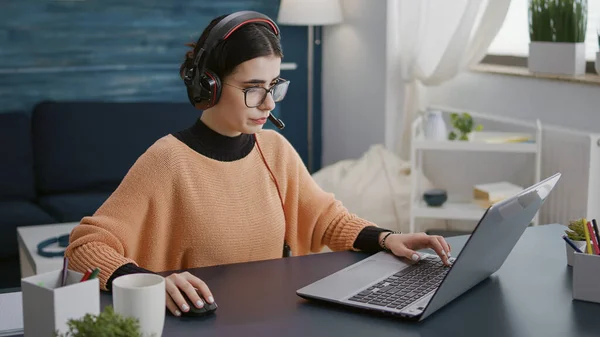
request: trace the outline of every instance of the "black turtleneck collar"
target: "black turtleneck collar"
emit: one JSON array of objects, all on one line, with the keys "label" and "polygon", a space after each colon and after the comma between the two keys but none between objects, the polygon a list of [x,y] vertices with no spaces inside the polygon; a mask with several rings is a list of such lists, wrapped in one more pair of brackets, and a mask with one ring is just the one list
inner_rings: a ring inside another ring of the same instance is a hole
[{"label": "black turtleneck collar", "polygon": [[234,137],[229,137],[218,133],[210,128],[198,118],[195,124],[189,128],[175,133],[172,135],[194,150],[203,155],[216,160],[223,161],[233,161],[241,159],[248,155],[254,147],[255,139],[252,135],[244,134]]}]

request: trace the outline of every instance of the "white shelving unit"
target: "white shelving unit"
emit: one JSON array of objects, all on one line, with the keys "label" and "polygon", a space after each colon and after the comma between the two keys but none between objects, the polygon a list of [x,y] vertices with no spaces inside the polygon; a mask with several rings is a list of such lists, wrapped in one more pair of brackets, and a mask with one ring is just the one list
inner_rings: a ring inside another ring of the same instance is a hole
[{"label": "white shelving unit", "polygon": [[[535,133],[535,142],[521,143],[488,143],[476,141],[461,141],[457,140],[451,141],[447,140],[443,141],[426,139],[423,132],[423,124],[424,120],[422,116],[418,117],[412,125],[411,154],[411,174],[412,182],[410,200],[410,232],[414,233],[419,230],[416,226],[416,218],[455,220],[466,220],[477,221],[483,216],[485,209],[473,202],[472,196],[460,196],[454,195],[449,191],[448,199],[441,207],[431,207],[426,204],[419,193],[419,177],[422,172],[423,152],[428,150],[449,151],[503,152],[508,153],[528,153],[536,157],[533,169],[535,182],[540,180],[541,162],[541,135],[542,129],[540,120],[533,123],[507,118],[487,115],[472,111],[439,106],[430,106],[427,110],[439,110],[444,114],[468,112],[474,119],[493,121],[529,128]],[[536,214],[532,224],[538,225],[538,215]]]}]

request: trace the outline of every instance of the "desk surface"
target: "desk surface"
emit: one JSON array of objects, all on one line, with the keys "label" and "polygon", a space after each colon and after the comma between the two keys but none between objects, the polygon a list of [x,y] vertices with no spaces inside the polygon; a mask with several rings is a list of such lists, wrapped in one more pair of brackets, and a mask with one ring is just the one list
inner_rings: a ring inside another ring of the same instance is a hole
[{"label": "desk surface", "polygon": [[[422,322],[408,322],[395,318],[301,299],[294,293],[297,289],[366,257],[363,253],[347,252],[329,253],[242,264],[195,269],[189,271],[208,282],[220,307],[215,315],[200,319],[167,317],[163,336],[303,336],[503,336],[598,336],[600,332],[600,304],[572,300],[571,285],[571,269],[567,266],[564,242],[560,237],[564,227],[556,224],[528,228],[505,263],[497,273]],[[448,239],[456,253],[466,240],[465,236]],[[102,294],[102,306],[112,303],[110,294]]]}]

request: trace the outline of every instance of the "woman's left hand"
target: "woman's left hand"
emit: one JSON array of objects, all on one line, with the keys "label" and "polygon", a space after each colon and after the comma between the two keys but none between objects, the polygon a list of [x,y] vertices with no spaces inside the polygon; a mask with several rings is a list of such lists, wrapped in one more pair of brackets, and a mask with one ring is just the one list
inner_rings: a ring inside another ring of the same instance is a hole
[{"label": "woman's left hand", "polygon": [[[385,241],[385,245],[394,255],[407,258],[413,261],[420,261],[421,255],[415,250],[430,248],[436,252],[444,264],[450,265],[449,259],[451,256],[451,248],[450,246],[443,237],[435,235],[428,235],[424,233],[415,233],[413,234],[392,234],[387,237]],[[380,245],[382,240],[388,233],[380,233]]]}]

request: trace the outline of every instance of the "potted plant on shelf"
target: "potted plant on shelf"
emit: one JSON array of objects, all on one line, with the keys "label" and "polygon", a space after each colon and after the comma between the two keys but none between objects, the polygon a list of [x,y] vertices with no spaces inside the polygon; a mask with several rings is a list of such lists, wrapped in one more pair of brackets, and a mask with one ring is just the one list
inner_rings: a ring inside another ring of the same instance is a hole
[{"label": "potted plant on shelf", "polygon": [[448,140],[470,140],[470,135],[473,130],[477,131],[481,131],[483,128],[483,126],[479,124],[474,127],[474,122],[472,117],[469,113],[463,112],[462,114],[454,113],[450,113],[450,118],[452,127],[459,133],[457,134],[453,129],[448,135]]},{"label": "potted plant on shelf", "polygon": [[587,0],[529,0],[529,18],[530,40],[528,62],[528,67],[531,72],[570,75],[584,75],[586,63],[585,54],[585,38],[587,26],[587,17],[588,11]]},{"label": "potted plant on shelf", "polygon": [[86,337],[90,336],[99,337],[142,337],[140,330],[139,323],[137,319],[129,317],[125,317],[114,312],[113,306],[106,306],[102,312],[98,315],[87,314],[83,317],[79,319],[71,319],[67,321],[68,331],[62,335],[57,331],[54,337]]},{"label": "potted plant on shelf", "polygon": [[[587,223],[585,219],[577,219],[579,220],[569,221],[568,229],[565,232],[568,238],[572,240],[577,247],[583,252],[585,252],[586,246],[585,234],[584,229],[584,225]],[[574,251],[572,247],[565,242],[567,258],[568,265],[572,266],[573,262],[573,257]]]}]

